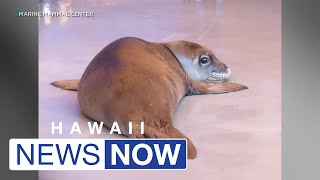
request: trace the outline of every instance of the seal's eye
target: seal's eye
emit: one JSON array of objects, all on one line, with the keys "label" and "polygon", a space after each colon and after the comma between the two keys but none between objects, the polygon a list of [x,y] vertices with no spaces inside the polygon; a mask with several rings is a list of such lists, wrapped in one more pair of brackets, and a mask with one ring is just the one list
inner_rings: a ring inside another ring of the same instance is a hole
[{"label": "seal's eye", "polygon": [[209,56],[205,55],[202,55],[200,58],[199,63],[200,61],[200,65],[205,65],[209,64],[210,60],[209,62],[210,59]]}]

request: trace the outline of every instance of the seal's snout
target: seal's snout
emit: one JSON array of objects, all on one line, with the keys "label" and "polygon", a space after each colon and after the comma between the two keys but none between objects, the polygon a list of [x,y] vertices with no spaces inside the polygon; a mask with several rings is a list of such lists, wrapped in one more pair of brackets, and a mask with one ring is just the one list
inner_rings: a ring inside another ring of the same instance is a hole
[{"label": "seal's snout", "polygon": [[226,72],[225,79],[228,79],[230,77],[231,73],[231,69],[229,68],[227,68]]},{"label": "seal's snout", "polygon": [[221,67],[222,65],[221,69],[223,69],[223,71],[227,71],[229,69],[226,65],[222,63]]},{"label": "seal's snout", "polygon": [[214,72],[216,71],[211,72],[211,73],[207,80],[210,81],[225,81],[230,77],[231,73],[231,69],[229,68],[228,67],[225,71],[219,72]]},{"label": "seal's snout", "polygon": [[217,59],[213,61],[212,68],[213,66],[213,71],[218,72],[216,73],[221,73],[226,72],[228,68],[227,65],[226,65],[218,60]]}]

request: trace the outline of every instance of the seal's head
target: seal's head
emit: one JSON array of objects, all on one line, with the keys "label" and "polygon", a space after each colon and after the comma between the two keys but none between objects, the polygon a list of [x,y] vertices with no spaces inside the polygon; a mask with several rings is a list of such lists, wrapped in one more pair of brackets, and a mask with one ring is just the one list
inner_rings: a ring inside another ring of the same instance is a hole
[{"label": "seal's head", "polygon": [[187,41],[173,41],[175,42],[161,43],[165,46],[172,52],[179,61],[190,78],[197,81],[207,82],[220,81],[226,81],[229,77],[232,71],[227,66],[218,60],[211,50],[196,43],[191,42]]}]

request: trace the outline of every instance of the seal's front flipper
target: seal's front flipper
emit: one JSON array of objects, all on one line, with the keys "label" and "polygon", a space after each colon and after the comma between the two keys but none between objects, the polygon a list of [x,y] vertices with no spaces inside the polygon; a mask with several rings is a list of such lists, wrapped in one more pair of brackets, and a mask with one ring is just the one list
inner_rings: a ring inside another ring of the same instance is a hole
[{"label": "seal's front flipper", "polygon": [[58,87],[65,90],[71,90],[76,91],[78,90],[79,82],[81,80],[62,80],[60,81],[55,81],[51,83],[53,86]]},{"label": "seal's front flipper", "polygon": [[197,151],[194,145],[188,137],[187,137],[178,130],[171,125],[167,124],[166,125],[162,125],[162,127],[154,127],[146,125],[144,127],[144,134],[141,134],[140,131],[140,125],[136,123],[133,123],[133,134],[128,135],[129,138],[164,138],[168,139],[173,138],[180,138],[187,139],[187,145],[188,159],[193,159],[196,157],[197,153]]},{"label": "seal's front flipper", "polygon": [[244,85],[232,83],[220,82],[211,82],[205,83],[207,82],[202,82],[192,81],[188,91],[188,95],[192,95],[211,94],[216,94],[233,92],[242,90],[247,89],[249,88],[245,86]]}]

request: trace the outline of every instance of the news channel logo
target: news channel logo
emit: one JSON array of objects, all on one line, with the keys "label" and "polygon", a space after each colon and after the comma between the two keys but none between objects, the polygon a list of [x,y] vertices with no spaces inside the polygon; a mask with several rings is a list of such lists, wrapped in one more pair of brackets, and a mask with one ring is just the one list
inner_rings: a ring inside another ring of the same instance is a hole
[{"label": "news channel logo", "polygon": [[149,170],[187,170],[187,143],[186,139],[10,139],[9,144],[9,166],[10,170],[131,170],[136,170],[140,169]]}]

